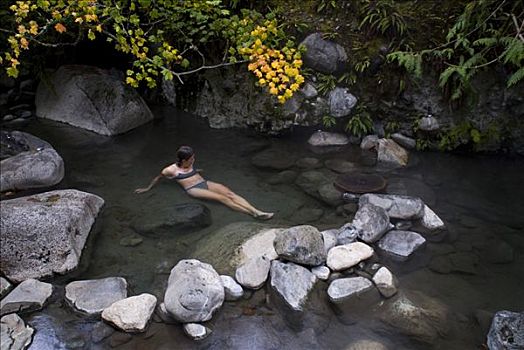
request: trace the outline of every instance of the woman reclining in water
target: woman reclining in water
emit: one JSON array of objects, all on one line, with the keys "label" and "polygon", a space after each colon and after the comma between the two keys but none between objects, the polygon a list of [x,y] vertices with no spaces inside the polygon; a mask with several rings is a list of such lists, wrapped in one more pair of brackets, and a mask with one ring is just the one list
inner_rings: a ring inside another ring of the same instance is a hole
[{"label": "woman reclining in water", "polygon": [[197,198],[208,199],[218,201],[237,211],[245,213],[259,219],[269,219],[273,217],[274,213],[264,212],[254,207],[246,200],[232,191],[224,185],[210,181],[206,181],[193,167],[195,159],[194,153],[192,148],[188,146],[181,146],[177,151],[177,162],[166,167],[162,170],[160,175],[156,176],[147,188],[137,188],[134,193],[142,193],[148,191],[163,177],[176,180],[190,196]]}]

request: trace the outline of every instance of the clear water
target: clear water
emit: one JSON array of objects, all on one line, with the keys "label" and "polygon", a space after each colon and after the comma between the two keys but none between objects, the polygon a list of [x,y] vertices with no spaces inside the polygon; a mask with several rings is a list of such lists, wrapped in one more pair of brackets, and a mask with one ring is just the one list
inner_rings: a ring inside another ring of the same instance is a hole
[{"label": "clear water", "polygon": [[[319,283],[311,298],[312,307],[300,316],[281,311],[265,289],[256,292],[249,299],[234,303],[226,303],[208,325],[214,333],[202,342],[192,342],[184,335],[180,326],[153,322],[146,333],[133,336],[118,349],[346,349],[359,340],[375,340],[392,349],[477,349],[485,342],[485,330],[474,317],[477,310],[495,311],[504,309],[516,311],[524,310],[524,188],[522,184],[524,169],[523,159],[509,159],[498,156],[466,156],[412,152],[409,166],[405,169],[387,170],[370,167],[370,155],[361,152],[357,146],[349,146],[337,153],[315,154],[306,144],[312,129],[300,129],[280,138],[266,138],[237,130],[211,130],[202,119],[167,108],[155,109],[155,114],[163,118],[118,137],[108,138],[57,123],[36,121],[25,130],[50,142],[64,158],[67,176],[57,188],[76,188],[104,197],[105,205],[90,236],[78,271],[52,280],[59,293],[45,310],[24,317],[37,331],[30,349],[105,349],[117,344],[117,335],[96,344],[90,338],[91,329],[96,322],[75,314],[62,302],[63,286],[72,280],[122,276],[128,280],[130,296],[147,291],[162,299],[169,271],[178,260],[191,257],[200,248],[220,241],[217,231],[230,223],[256,220],[216,203],[202,202],[188,197],[176,183],[165,181],[146,194],[136,195],[134,189],[148,184],[163,166],[173,162],[176,147],[188,143],[196,149],[197,168],[204,168],[204,177],[225,184],[263,210],[276,211],[276,216],[269,224],[279,227],[305,223],[296,212],[305,208],[322,210],[324,215],[311,224],[321,229],[338,227],[347,221],[332,208],[309,196],[293,184],[269,185],[266,180],[277,171],[256,169],[251,163],[254,151],[264,144],[296,159],[307,156],[323,159],[341,158],[360,163],[363,169],[379,171],[389,180],[389,192],[420,196],[447,224],[449,233],[442,242],[431,242],[414,258],[404,262],[384,261],[399,279],[401,290],[418,290],[446,305],[449,311],[449,330],[430,345],[424,344],[385,326],[379,321],[379,310],[340,314],[325,299],[326,283]],[[120,246],[120,240],[133,233],[131,226],[136,220],[153,222],[172,205],[193,202],[203,203],[212,211],[212,225],[204,229],[172,233],[164,236],[144,236],[142,243],[134,247]],[[479,258],[475,274],[460,273],[438,274],[428,268],[431,259],[445,250],[471,254]],[[493,264],[486,259],[485,249],[494,239],[505,241],[513,247],[515,256],[511,263]]]}]

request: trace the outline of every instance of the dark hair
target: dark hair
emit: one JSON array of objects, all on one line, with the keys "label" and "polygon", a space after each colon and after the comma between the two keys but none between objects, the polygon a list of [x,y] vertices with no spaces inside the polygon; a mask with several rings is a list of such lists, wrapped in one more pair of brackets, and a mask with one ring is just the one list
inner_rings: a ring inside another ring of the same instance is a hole
[{"label": "dark hair", "polygon": [[177,158],[177,160],[176,164],[179,166],[181,166],[183,161],[188,159],[195,154],[192,148],[188,146],[182,146],[180,147],[179,147],[176,154]]}]

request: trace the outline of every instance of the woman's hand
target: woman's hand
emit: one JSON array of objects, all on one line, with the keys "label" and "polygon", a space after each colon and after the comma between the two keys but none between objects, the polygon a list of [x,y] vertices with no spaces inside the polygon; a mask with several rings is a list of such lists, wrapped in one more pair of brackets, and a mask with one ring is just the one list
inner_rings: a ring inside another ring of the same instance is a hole
[{"label": "woman's hand", "polygon": [[139,189],[135,189],[134,193],[138,194],[143,193],[149,191],[149,188],[137,188]]}]

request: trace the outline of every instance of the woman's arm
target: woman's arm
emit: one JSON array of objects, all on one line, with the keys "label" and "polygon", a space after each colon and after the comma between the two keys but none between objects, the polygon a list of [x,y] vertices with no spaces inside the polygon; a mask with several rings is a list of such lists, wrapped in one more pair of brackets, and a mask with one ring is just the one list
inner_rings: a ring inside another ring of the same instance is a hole
[{"label": "woman's arm", "polygon": [[146,192],[150,190],[163,176],[163,174],[159,174],[161,175],[156,176],[151,182],[148,187],[144,188],[139,188],[134,191],[134,192],[138,194]]}]

